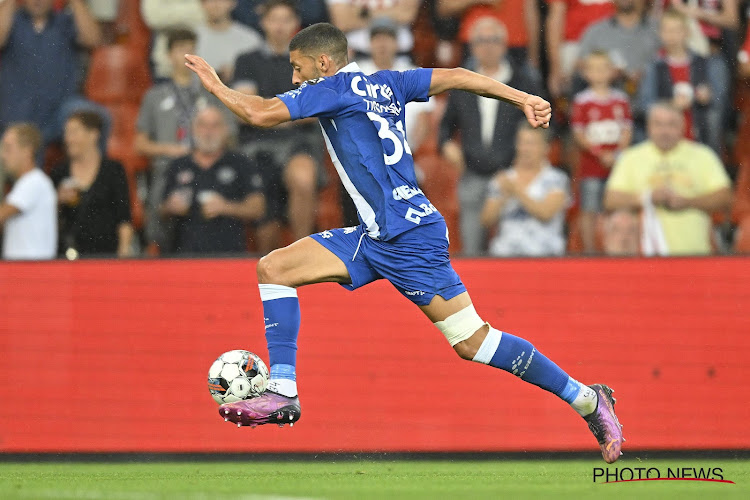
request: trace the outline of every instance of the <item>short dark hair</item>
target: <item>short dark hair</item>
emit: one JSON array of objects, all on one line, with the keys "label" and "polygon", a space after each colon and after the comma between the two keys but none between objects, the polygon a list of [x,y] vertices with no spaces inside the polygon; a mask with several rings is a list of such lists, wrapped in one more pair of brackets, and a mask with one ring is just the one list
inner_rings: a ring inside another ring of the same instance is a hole
[{"label": "short dark hair", "polygon": [[104,126],[104,121],[101,115],[94,111],[79,110],[68,116],[67,121],[76,120],[80,122],[87,130],[95,130],[101,133]]},{"label": "short dark hair", "polygon": [[180,42],[188,41],[194,43],[197,41],[197,37],[196,33],[192,30],[183,26],[182,28],[176,28],[169,31],[167,37],[167,50],[170,52],[174,45]]},{"label": "short dark hair", "polygon": [[324,53],[331,57],[338,65],[342,66],[348,62],[348,48],[346,36],[343,32],[331,24],[327,23],[317,23],[306,28],[297,33],[291,41],[289,48],[290,52],[300,50],[304,55],[315,56]]},{"label": "short dark hair", "polygon": [[264,17],[272,10],[277,7],[284,7],[289,9],[299,20],[300,16],[296,1],[290,0],[267,0],[261,7],[261,17]]}]

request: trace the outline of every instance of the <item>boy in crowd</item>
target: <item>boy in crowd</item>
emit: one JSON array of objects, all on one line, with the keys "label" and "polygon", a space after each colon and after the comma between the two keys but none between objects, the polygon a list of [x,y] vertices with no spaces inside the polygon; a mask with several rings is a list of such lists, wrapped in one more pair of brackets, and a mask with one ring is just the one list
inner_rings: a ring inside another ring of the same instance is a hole
[{"label": "boy in crowd", "polygon": [[581,150],[579,175],[580,181],[580,215],[579,224],[585,253],[594,253],[596,249],[596,218],[602,209],[602,200],[606,179],[618,153],[630,144],[632,133],[632,120],[628,96],[623,92],[612,87],[612,82],[615,75],[614,66],[606,52],[593,52],[587,56],[584,62],[583,75],[589,86],[575,96],[572,108],[572,117],[571,122],[574,140]]}]

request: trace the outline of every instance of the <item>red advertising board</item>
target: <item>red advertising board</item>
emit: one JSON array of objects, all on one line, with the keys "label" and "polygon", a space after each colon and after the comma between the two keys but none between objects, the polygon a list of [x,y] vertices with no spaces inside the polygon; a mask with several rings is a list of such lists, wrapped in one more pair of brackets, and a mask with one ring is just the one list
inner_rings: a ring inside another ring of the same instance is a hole
[{"label": "red advertising board", "polygon": [[[242,347],[267,358],[253,260],[185,260],[181,261],[92,261],[36,263],[0,263],[0,452],[435,451],[540,451],[597,450],[595,441],[578,415],[555,397],[508,374],[458,359],[442,336],[416,308],[383,281],[351,293],[332,283],[302,288],[299,293],[303,315],[299,344],[298,369],[303,418],[294,428],[270,426],[239,429],[221,420],[206,387],[207,368],[221,352]],[[738,430],[738,423],[750,420],[747,398],[750,376],[750,260],[738,258],[653,260],[459,260],[453,263],[465,282],[481,315],[495,327],[525,337],[580,381],[605,382],[615,388],[618,412],[627,438],[626,449],[683,449],[750,448],[750,435]]]}]

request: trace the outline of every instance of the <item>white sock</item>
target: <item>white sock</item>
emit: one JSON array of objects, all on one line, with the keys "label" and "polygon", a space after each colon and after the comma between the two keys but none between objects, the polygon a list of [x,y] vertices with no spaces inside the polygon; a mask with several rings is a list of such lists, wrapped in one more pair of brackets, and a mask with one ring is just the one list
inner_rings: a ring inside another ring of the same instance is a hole
[{"label": "white sock", "polygon": [[297,392],[297,385],[295,380],[283,378],[277,379],[271,379],[268,385],[267,390],[288,397],[296,397],[298,393]]},{"label": "white sock", "polygon": [[573,409],[582,416],[587,416],[595,411],[598,403],[598,397],[595,391],[588,387],[583,385],[575,399],[570,404]]}]

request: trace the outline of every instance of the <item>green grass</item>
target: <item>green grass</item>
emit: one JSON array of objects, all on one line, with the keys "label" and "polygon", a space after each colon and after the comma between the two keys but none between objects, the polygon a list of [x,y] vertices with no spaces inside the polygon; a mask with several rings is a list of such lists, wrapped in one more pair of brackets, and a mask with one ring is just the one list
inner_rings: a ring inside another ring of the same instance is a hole
[{"label": "green grass", "polygon": [[666,467],[722,467],[725,478],[737,484],[730,484],[689,481],[659,481],[607,484],[592,484],[593,467],[603,467],[604,462],[581,460],[553,461],[542,460],[514,461],[335,461],[329,457],[320,461],[286,462],[256,462],[240,460],[230,462],[150,463],[0,463],[0,499],[61,499],[154,500],[161,499],[200,500],[206,499],[249,500],[300,498],[331,499],[456,499],[513,498],[532,500],[538,498],[574,499],[593,498],[681,499],[750,498],[750,461],[729,459],[671,460],[639,460],[632,458],[618,462],[619,467],[656,467],[666,471]]}]

